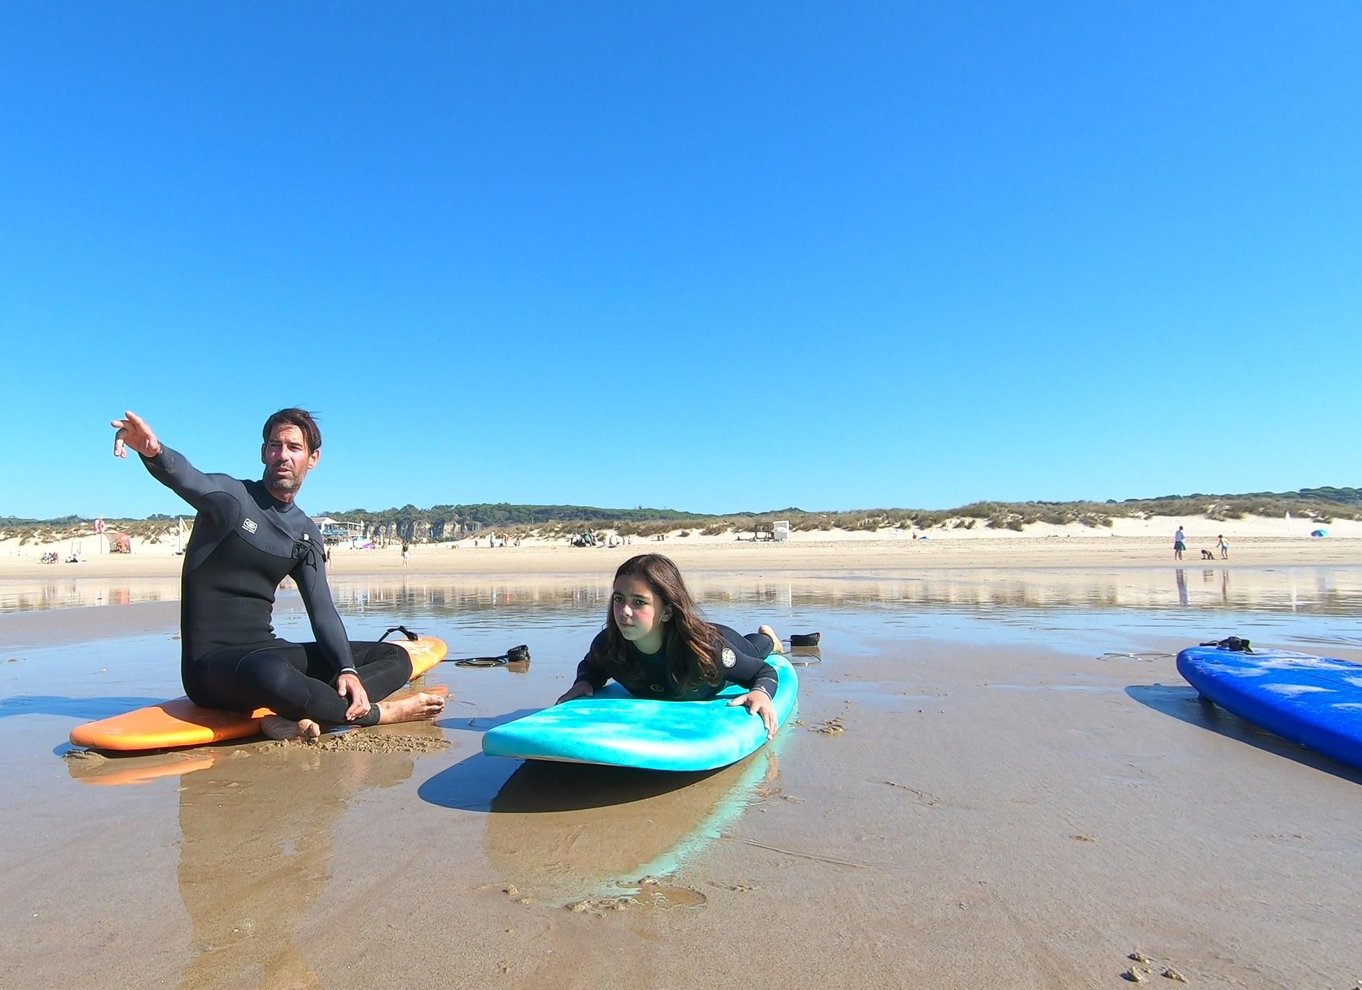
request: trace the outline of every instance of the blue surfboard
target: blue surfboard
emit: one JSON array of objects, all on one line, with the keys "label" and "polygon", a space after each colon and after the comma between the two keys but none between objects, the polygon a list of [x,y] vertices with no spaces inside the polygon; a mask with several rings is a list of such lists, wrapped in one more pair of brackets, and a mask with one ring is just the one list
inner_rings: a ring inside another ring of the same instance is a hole
[{"label": "blue surfboard", "polygon": [[[737,762],[759,749],[767,740],[763,721],[742,706],[728,706],[731,699],[747,692],[741,686],[730,684],[713,699],[702,701],[671,701],[636,698],[613,681],[590,697],[578,698],[488,730],[483,737],[483,752],[490,756],[569,762],[659,770],[688,771],[716,769]],[[794,669],[784,656],[775,653],[766,659],[777,670],[778,684],[773,701],[778,724],[782,726],[795,707],[799,683]]]},{"label": "blue surfboard", "polygon": [[1362,769],[1362,665],[1344,660],[1283,651],[1238,652],[1211,646],[1188,648],[1177,654],[1177,670],[1202,696],[1250,722],[1351,767]]}]

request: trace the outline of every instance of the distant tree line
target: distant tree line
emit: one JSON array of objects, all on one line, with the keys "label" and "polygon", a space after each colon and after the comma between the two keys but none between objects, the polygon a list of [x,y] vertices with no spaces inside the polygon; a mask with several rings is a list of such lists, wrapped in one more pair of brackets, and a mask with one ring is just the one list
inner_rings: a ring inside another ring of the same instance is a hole
[{"label": "distant tree line", "polygon": [[[1064,524],[1076,523],[1094,528],[1110,527],[1114,519],[1201,516],[1221,522],[1250,516],[1283,517],[1287,514],[1325,524],[1336,519],[1362,519],[1362,489],[1351,487],[1321,487],[1288,492],[1229,495],[1198,494],[1099,502],[978,502],[952,509],[924,510],[878,508],[829,512],[807,511],[796,507],[719,515],[653,508],[615,509],[587,506],[490,503],[434,506],[424,510],[410,504],[397,508],[320,513],[357,524],[365,536],[422,541],[450,541],[491,531],[507,535],[537,533],[551,538],[607,530],[640,538],[678,530],[708,534],[770,532],[774,520],[787,520],[796,531],[927,529],[935,527],[1018,529],[1037,523]],[[93,532],[93,521],[75,515],[46,520],[0,516],[0,535],[40,541],[60,539]],[[106,523],[137,536],[154,537],[172,530],[180,516],[156,514],[141,520],[108,518]]]}]

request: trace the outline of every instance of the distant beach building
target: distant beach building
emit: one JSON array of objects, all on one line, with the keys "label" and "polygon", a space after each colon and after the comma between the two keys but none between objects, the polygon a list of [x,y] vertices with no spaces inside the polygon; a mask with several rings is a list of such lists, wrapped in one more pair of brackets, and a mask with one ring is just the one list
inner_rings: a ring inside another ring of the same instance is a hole
[{"label": "distant beach building", "polygon": [[787,521],[775,521],[773,524],[772,538],[776,541],[781,542],[788,541],[790,534],[790,523]]},{"label": "distant beach building", "polygon": [[362,523],[335,519],[330,517],[317,517],[313,520],[320,530],[325,544],[338,544],[346,542],[352,543],[362,537]]}]

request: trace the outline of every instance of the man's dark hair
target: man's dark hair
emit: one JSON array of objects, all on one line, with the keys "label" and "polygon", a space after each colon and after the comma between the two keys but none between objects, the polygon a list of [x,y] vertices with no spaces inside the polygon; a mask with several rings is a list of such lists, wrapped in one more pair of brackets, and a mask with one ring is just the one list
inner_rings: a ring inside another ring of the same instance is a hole
[{"label": "man's dark hair", "polygon": [[293,425],[300,429],[308,446],[309,453],[320,450],[322,443],[321,433],[312,413],[297,406],[278,410],[267,419],[262,430],[262,440],[267,443],[274,429],[281,425]]}]

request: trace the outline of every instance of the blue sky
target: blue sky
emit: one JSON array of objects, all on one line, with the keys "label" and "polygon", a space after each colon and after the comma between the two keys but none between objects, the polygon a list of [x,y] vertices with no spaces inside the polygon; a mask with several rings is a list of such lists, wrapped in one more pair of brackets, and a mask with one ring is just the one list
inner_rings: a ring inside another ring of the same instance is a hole
[{"label": "blue sky", "polygon": [[979,500],[1075,500],[1357,484],[1356,359],[1362,288],[1362,6],[1354,3],[405,3],[13,3],[0,6],[0,308],[12,469],[0,483],[0,516],[142,515],[181,508],[135,464],[112,459],[109,420],[131,407],[201,468],[258,477],[258,424],[275,408],[296,403],[320,412],[324,455],[299,501],[312,512],[496,501],[698,510],[948,508]]}]

